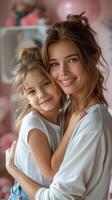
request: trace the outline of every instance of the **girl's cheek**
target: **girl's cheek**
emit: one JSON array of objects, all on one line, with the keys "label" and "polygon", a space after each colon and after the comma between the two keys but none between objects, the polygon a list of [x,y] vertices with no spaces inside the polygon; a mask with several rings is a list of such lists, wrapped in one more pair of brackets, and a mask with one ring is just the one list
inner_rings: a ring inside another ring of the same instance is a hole
[{"label": "girl's cheek", "polygon": [[58,78],[57,77],[57,72],[56,71],[51,69],[50,72],[51,77],[54,79]]}]

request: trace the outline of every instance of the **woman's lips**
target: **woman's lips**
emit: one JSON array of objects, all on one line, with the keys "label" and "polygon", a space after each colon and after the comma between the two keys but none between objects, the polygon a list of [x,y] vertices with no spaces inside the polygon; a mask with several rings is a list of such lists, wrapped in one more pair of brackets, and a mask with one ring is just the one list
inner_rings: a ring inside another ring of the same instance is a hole
[{"label": "woman's lips", "polygon": [[69,86],[73,84],[74,80],[75,79],[71,79],[67,80],[61,80],[60,83],[64,86]]}]

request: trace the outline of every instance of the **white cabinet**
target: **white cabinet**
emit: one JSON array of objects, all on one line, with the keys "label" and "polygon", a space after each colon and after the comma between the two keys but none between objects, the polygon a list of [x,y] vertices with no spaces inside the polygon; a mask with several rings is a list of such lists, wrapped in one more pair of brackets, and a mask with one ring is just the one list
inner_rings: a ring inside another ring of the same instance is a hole
[{"label": "white cabinet", "polygon": [[0,29],[0,56],[1,74],[2,82],[9,83],[11,83],[11,74],[14,66],[12,64],[14,59],[17,54],[22,48],[36,46],[37,44],[40,45],[42,44],[46,36],[46,32],[47,28],[45,25],[41,25],[37,26],[31,26],[21,27],[23,26],[15,27],[17,26],[8,28],[4,27]]}]

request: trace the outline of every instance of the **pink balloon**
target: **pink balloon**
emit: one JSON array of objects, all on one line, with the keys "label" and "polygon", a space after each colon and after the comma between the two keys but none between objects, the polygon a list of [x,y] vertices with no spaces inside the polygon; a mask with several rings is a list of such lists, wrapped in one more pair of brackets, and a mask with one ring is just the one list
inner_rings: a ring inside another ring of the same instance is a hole
[{"label": "pink balloon", "polygon": [[11,146],[14,140],[17,140],[17,136],[15,134],[11,133],[8,133],[4,134],[4,135],[0,137],[0,150],[3,154],[5,151],[5,150]]},{"label": "pink balloon", "polygon": [[98,0],[90,1],[92,0],[86,0],[82,1],[84,2],[84,7],[86,12],[86,16],[88,17],[91,22],[96,21],[100,15],[101,8],[100,1]]},{"label": "pink balloon", "polygon": [[102,18],[104,22],[109,22],[107,21],[112,19],[112,0],[107,0],[109,1],[104,0],[106,1],[102,1]]},{"label": "pink balloon", "polygon": [[83,6],[81,2],[83,1],[81,0],[75,0],[75,3],[74,0],[62,0],[60,1],[59,2],[59,6],[57,11],[58,13],[58,15],[61,20],[65,20],[66,16],[69,14],[76,14],[82,12],[83,8]]},{"label": "pink balloon", "polygon": [[11,109],[11,104],[8,99],[9,98],[4,97],[0,97],[0,120],[2,120],[7,114]]},{"label": "pink balloon", "polygon": [[9,18],[8,18],[5,23],[5,26],[9,27],[14,26],[15,26],[15,21],[17,20],[13,17]]},{"label": "pink balloon", "polygon": [[6,177],[0,177],[0,187],[6,187],[4,186],[11,187],[12,185],[12,184],[10,180]]},{"label": "pink balloon", "polygon": [[0,180],[0,199],[4,199],[5,200],[5,199],[9,199],[10,190],[12,186],[12,183],[11,182],[8,178],[4,176],[5,177],[1,177]]},{"label": "pink balloon", "polygon": [[66,16],[69,14],[79,14],[85,11],[86,12],[85,14],[91,22],[95,21],[99,16],[100,12],[100,4],[99,0],[93,0],[95,1],[87,0],[61,0],[59,3],[58,9],[57,10],[58,16],[60,20],[65,20]]}]

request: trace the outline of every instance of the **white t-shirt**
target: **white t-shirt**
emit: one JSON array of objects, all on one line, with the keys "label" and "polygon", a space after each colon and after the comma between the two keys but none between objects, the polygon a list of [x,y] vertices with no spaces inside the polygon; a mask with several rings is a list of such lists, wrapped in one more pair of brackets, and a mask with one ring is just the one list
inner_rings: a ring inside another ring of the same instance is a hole
[{"label": "white t-shirt", "polygon": [[[40,170],[35,164],[32,158],[30,150],[28,143],[28,134],[30,134],[29,131],[35,128],[36,128],[42,131],[43,134],[45,134],[48,140],[50,146],[53,151],[54,152],[60,142],[62,135],[61,127],[48,121],[42,117],[33,112],[30,112],[23,118],[21,126],[18,140],[17,145],[15,156],[15,163],[18,168],[34,181],[39,183],[46,187],[48,187],[50,183],[50,182],[43,177]],[[37,147],[38,149],[38,146]]]},{"label": "white t-shirt", "polygon": [[36,192],[35,200],[107,200],[108,196],[108,192],[111,174],[112,160],[112,118],[107,109],[102,105],[97,104],[88,109],[87,114],[80,121],[74,131],[70,141],[63,161],[58,171],[55,175],[53,181],[48,189],[43,187]]}]

